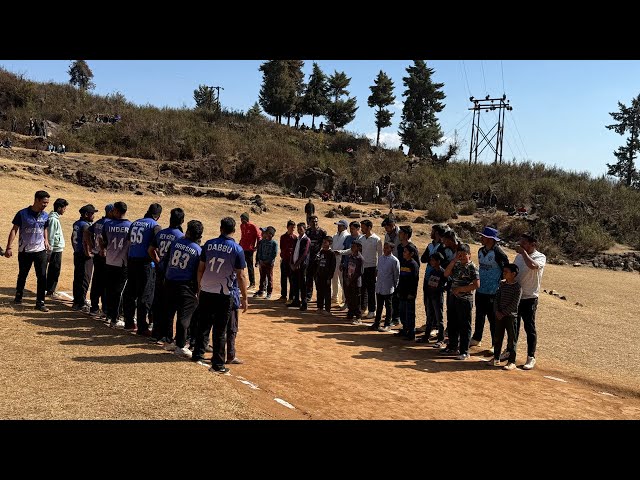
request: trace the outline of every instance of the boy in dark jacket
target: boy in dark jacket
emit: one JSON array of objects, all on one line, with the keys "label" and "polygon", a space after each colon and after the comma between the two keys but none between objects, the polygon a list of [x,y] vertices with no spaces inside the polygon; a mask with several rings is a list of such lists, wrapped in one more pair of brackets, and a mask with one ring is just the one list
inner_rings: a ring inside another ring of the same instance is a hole
[{"label": "boy in dark jacket", "polygon": [[347,320],[353,320],[352,324],[357,325],[361,325],[360,294],[362,283],[362,275],[364,271],[364,260],[361,254],[362,250],[362,245],[359,240],[355,240],[351,245],[351,253],[348,258],[345,277],[345,290],[347,293],[348,305]]},{"label": "boy in dark jacket", "polygon": [[258,243],[255,267],[259,267],[260,278],[259,289],[254,295],[254,298],[261,298],[266,293],[266,298],[270,300],[273,288],[273,270],[275,259],[277,256],[277,244],[273,237],[276,232],[274,227],[270,226],[265,228],[261,228],[262,234],[262,238]]},{"label": "boy in dark jacket", "polygon": [[331,236],[326,236],[323,240],[321,249],[316,258],[316,273],[317,303],[318,313],[322,313],[326,315],[331,315],[330,311],[331,307],[331,282],[335,272],[336,262],[336,255],[330,250],[333,240]]},{"label": "boy in dark jacket", "polygon": [[417,263],[413,257],[418,253],[416,248],[408,245],[403,249],[403,257],[400,261],[400,278],[398,288],[398,295],[400,302],[399,306],[400,310],[400,320],[402,324],[402,329],[397,332],[395,336],[403,336],[410,340],[415,340],[415,302],[419,280],[419,268]]},{"label": "boy in dark jacket", "polygon": [[441,267],[441,262],[445,259],[441,252],[437,251],[430,256],[430,269],[427,270],[424,285],[424,299],[427,316],[427,326],[424,336],[416,341],[423,343],[428,343],[431,329],[436,328],[438,332],[436,342],[433,348],[442,348],[444,345],[444,325],[443,318],[444,288],[446,281],[444,274],[444,268]]}]

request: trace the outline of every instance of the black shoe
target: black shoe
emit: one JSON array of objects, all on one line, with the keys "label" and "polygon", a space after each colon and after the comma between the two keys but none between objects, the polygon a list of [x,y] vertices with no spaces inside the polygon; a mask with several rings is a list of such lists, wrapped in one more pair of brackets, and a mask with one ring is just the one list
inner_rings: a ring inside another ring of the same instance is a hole
[{"label": "black shoe", "polygon": [[49,310],[46,306],[45,304],[36,304],[35,309],[44,312],[48,312]]},{"label": "black shoe", "polygon": [[304,303],[300,306],[300,310],[302,311],[306,311],[307,309],[307,305],[308,304]]},{"label": "black shoe", "polygon": [[422,337],[416,339],[416,342],[419,343],[428,343],[428,338],[426,336],[422,336]]},{"label": "black shoe", "polygon": [[394,336],[401,337],[406,336],[404,331],[401,330],[397,331],[394,335]]},{"label": "black shoe", "polygon": [[377,330],[380,326],[380,324],[378,323],[373,323],[372,325],[367,328],[370,330]]},{"label": "black shoe", "polygon": [[400,321],[398,319],[394,319],[394,321],[393,319],[390,325],[393,327],[393,326],[397,326],[400,325]]},{"label": "black shoe", "polygon": [[213,353],[213,347],[210,345],[206,345],[204,349],[206,353]]},{"label": "black shoe", "polygon": [[17,296],[16,294],[16,297],[14,299],[14,304],[20,305],[21,303],[22,305],[22,296]]},{"label": "black shoe", "polygon": [[220,368],[218,369],[212,366],[209,370],[214,373],[220,374],[223,375],[229,375],[230,369],[225,367]]}]

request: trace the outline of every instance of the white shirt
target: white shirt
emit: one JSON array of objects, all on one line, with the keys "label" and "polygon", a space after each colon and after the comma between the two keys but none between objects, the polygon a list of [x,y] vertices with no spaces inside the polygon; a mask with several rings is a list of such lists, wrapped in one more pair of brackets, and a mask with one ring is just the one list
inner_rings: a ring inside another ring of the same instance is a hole
[{"label": "white shirt", "polygon": [[347,230],[343,230],[342,232],[338,233],[337,233],[333,236],[333,240],[331,248],[333,250],[342,250],[344,247],[344,243],[345,239],[349,236],[349,234]]},{"label": "white shirt", "polygon": [[362,246],[362,255],[364,259],[364,268],[376,267],[378,262],[378,257],[383,256],[383,248],[381,240],[377,234],[373,233],[367,238],[364,234],[360,239]]},{"label": "white shirt", "polygon": [[307,238],[306,234],[305,234],[298,238],[298,239],[296,243],[295,250],[294,248],[293,263],[294,263],[298,260],[300,252],[300,247],[301,241],[303,238]]},{"label": "white shirt", "polygon": [[532,254],[529,255],[534,262],[539,265],[539,269],[530,269],[526,264],[522,255],[518,254],[515,258],[514,263],[518,266],[519,270],[516,280],[521,286],[522,290],[522,299],[528,299],[537,298],[539,295],[540,286],[544,268],[546,264],[546,256],[539,251],[535,250]]}]

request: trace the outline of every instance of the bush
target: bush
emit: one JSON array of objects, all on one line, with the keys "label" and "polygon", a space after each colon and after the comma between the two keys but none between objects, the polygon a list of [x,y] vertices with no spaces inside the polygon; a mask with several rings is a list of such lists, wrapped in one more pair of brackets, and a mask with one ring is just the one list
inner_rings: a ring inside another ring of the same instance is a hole
[{"label": "bush", "polygon": [[476,202],[472,200],[468,200],[470,201],[465,202],[460,206],[459,210],[459,214],[464,215],[473,215],[476,211],[477,207],[476,206]]},{"label": "bush", "polygon": [[451,200],[449,196],[442,195],[436,200],[428,211],[428,217],[436,222],[443,222],[451,218],[455,213],[455,207]]},{"label": "bush", "polygon": [[591,255],[596,254],[611,247],[614,242],[610,235],[606,232],[597,224],[585,224],[578,227],[574,235],[575,241],[575,247],[572,253],[576,255]]}]

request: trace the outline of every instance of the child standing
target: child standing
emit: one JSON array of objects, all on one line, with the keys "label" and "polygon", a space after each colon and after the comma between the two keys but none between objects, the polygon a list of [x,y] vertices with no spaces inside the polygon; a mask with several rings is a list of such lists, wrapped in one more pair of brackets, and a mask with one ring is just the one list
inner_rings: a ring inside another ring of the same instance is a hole
[{"label": "child standing", "polygon": [[266,299],[270,299],[273,288],[273,270],[275,259],[277,255],[277,244],[273,237],[276,232],[275,227],[269,226],[261,229],[263,233],[262,238],[258,244],[256,260],[255,266],[259,268],[260,277],[259,290],[254,294],[254,298],[263,297],[266,290]]},{"label": "child standing", "polygon": [[347,320],[353,320],[352,325],[361,325],[361,320],[360,297],[362,282],[362,277],[364,269],[364,260],[362,256],[362,245],[359,239],[351,243],[351,254],[349,255],[348,260],[345,277],[345,290],[347,293],[348,305]]},{"label": "child standing", "polygon": [[399,278],[398,291],[400,314],[400,320],[403,328],[396,333],[397,336],[404,336],[408,340],[415,340],[415,302],[419,278],[419,268],[417,262],[412,258],[418,254],[416,247],[408,245],[403,249],[403,257],[400,261],[400,274]]},{"label": "child standing", "polygon": [[480,285],[478,270],[475,264],[471,261],[470,248],[468,244],[459,244],[456,255],[446,268],[444,275],[451,278],[451,300],[452,314],[449,325],[449,340],[448,347],[441,352],[445,354],[455,354],[459,344],[459,354],[455,359],[464,361],[470,357],[468,353],[471,334],[471,314],[473,307],[473,293]]},{"label": "child standing", "polygon": [[424,300],[426,308],[427,320],[427,326],[424,336],[416,341],[423,343],[428,343],[431,329],[433,328],[437,329],[437,338],[433,348],[441,348],[444,344],[444,325],[443,318],[444,288],[446,281],[445,272],[440,263],[445,259],[441,252],[437,251],[430,255],[429,264],[430,268],[427,270],[424,285]]},{"label": "child standing", "polygon": [[506,370],[512,370],[516,368],[515,329],[515,324],[522,292],[522,288],[516,280],[519,271],[519,267],[516,264],[510,263],[503,268],[503,274],[504,280],[500,282],[499,288],[497,292],[494,304],[496,319],[493,366],[500,366],[500,355],[505,329],[507,333],[507,350],[509,353],[508,363],[503,368]]},{"label": "child standing", "polygon": [[316,257],[316,274],[315,278],[317,291],[317,305],[318,313],[322,313],[326,315],[331,315],[330,311],[331,307],[331,298],[332,288],[331,283],[335,272],[336,262],[336,257],[331,248],[333,240],[332,236],[325,236],[322,242],[321,250]]},{"label": "child standing", "polygon": [[[378,260],[377,274],[375,291],[377,307],[375,321],[368,329],[386,332],[390,331],[391,322],[394,315],[400,316],[394,310],[392,304],[392,299],[397,289],[399,280],[400,270],[400,262],[392,253],[394,245],[392,241],[385,241],[383,249],[383,254]],[[381,318],[383,307],[386,309],[386,313],[384,326],[380,327]]]}]

